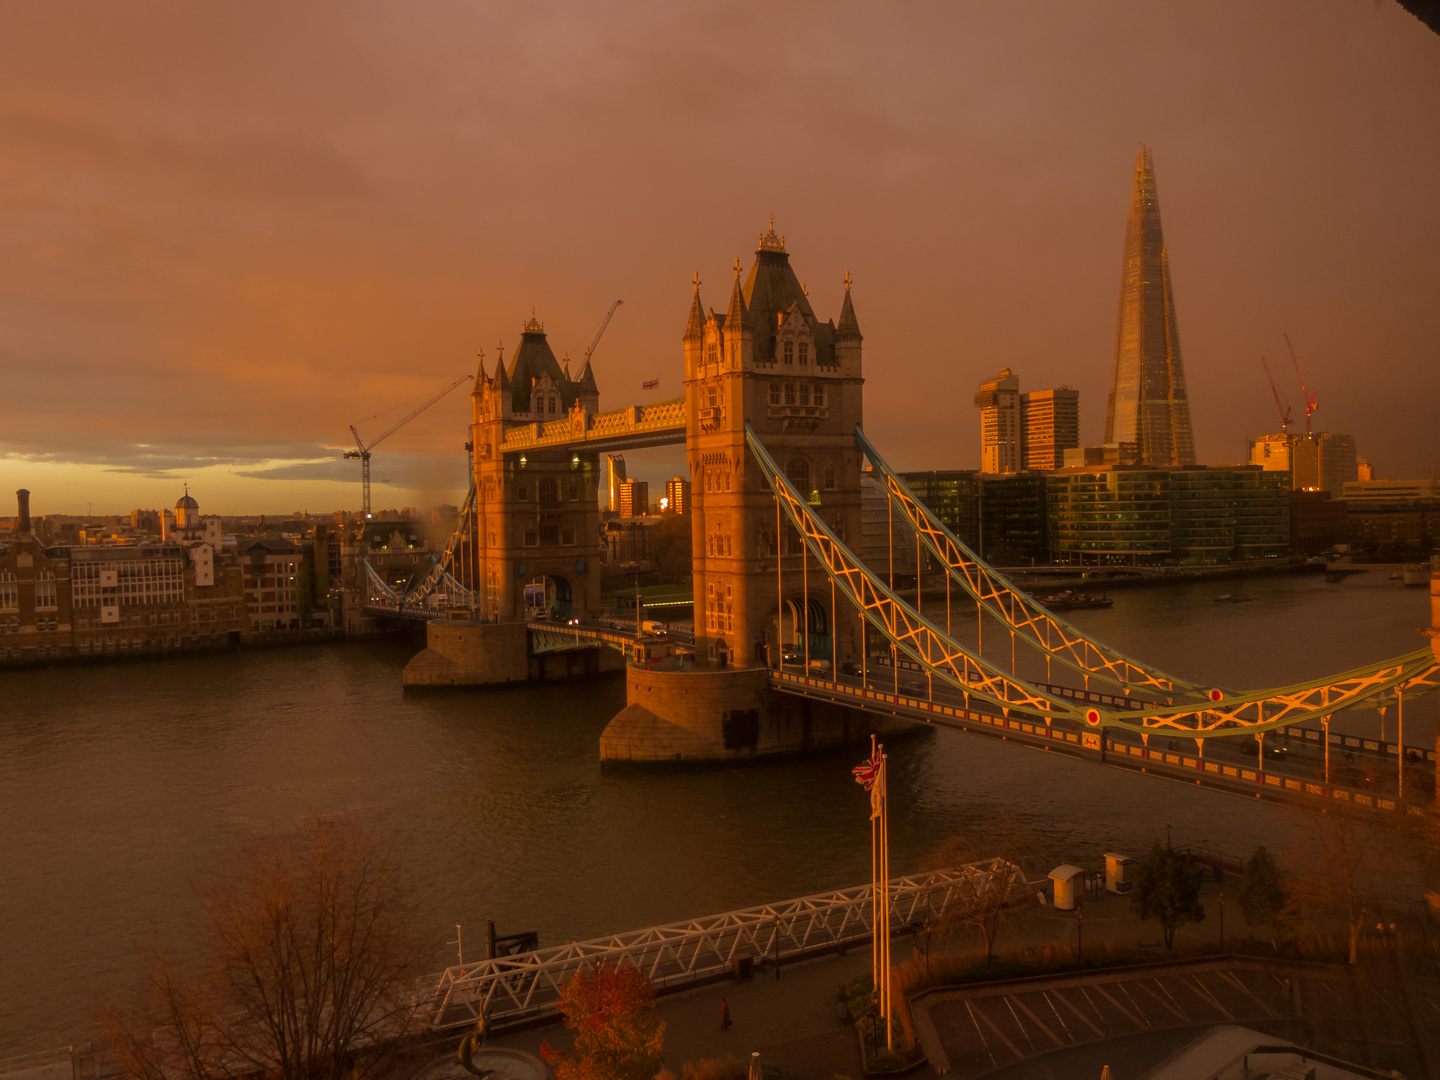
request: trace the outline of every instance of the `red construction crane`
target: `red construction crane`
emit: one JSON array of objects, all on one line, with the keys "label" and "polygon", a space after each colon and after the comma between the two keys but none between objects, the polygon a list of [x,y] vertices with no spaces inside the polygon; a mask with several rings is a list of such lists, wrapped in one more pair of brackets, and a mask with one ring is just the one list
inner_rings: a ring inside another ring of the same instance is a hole
[{"label": "red construction crane", "polygon": [[1284,336],[1291,356],[1297,378],[1300,384],[1305,407],[1306,433],[1311,434],[1311,414],[1318,409],[1318,394],[1306,387],[1293,346],[1286,333]]},{"label": "red construction crane", "polygon": [[1265,358],[1262,356],[1261,360],[1265,370],[1280,417],[1281,433],[1283,434],[1287,431],[1288,425],[1292,422],[1291,409],[1287,403],[1283,405],[1271,371]]},{"label": "red construction crane", "polygon": [[370,471],[371,451],[376,446],[433,405],[472,376],[467,374],[429,397],[392,426],[366,444],[362,440],[354,424],[350,425],[350,431],[357,447],[356,451],[346,451],[343,456],[347,459],[359,458],[362,464],[362,486],[363,520],[369,521],[371,514],[371,486]]}]

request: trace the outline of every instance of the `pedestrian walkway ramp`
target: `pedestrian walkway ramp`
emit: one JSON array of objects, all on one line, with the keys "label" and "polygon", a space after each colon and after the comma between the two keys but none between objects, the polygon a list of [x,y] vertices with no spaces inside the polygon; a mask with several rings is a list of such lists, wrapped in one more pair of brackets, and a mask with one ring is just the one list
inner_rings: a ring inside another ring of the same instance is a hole
[{"label": "pedestrian walkway ramp", "polygon": [[[435,1031],[483,1023],[487,1030],[554,1015],[561,989],[577,972],[601,963],[627,964],[645,973],[659,992],[673,991],[727,976],[738,964],[782,964],[870,941],[873,912],[871,885],[865,885],[504,957],[458,966],[421,980],[419,994],[424,1022]],[[921,927],[954,906],[963,905],[984,894],[991,876],[1002,875],[1015,885],[1023,879],[1017,867],[997,858],[954,868],[890,879],[888,892],[891,926],[897,931]]]}]

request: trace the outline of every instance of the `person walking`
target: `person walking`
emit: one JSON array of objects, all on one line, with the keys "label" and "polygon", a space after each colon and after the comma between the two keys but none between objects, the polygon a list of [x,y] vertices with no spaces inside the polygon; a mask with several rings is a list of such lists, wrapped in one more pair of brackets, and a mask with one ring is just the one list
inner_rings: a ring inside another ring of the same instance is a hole
[{"label": "person walking", "polygon": [[720,1017],[721,1015],[720,1030],[724,1033],[732,1024],[728,1003],[723,995],[720,1002]]}]

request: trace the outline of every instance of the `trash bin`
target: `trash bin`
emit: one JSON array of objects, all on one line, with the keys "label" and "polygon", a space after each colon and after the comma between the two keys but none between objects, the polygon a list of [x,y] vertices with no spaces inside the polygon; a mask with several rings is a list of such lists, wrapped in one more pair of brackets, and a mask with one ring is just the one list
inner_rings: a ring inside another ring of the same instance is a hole
[{"label": "trash bin", "polygon": [[1131,891],[1130,875],[1136,860],[1132,857],[1114,853],[1108,853],[1104,856],[1106,861],[1106,889],[1112,893],[1125,894]]},{"label": "trash bin", "polygon": [[1076,882],[1079,878],[1082,890],[1084,870],[1069,864],[1063,864],[1050,872],[1048,876],[1053,884],[1053,905],[1058,910],[1074,910],[1076,906]]}]

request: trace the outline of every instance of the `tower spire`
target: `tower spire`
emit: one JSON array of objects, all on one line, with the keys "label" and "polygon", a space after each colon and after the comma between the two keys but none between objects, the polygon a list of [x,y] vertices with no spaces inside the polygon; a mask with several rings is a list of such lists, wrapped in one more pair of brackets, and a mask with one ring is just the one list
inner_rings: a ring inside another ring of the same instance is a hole
[{"label": "tower spire", "polygon": [[851,294],[852,279],[847,269],[844,280],[845,290],[840,314],[836,327],[836,340],[850,340],[859,341],[863,339],[854,310]]},{"label": "tower spire", "polygon": [[683,339],[688,342],[697,342],[704,339],[705,315],[699,292],[700,280],[697,271],[693,278],[694,292],[685,334]]},{"label": "tower spire", "polygon": [[1156,181],[1150,148],[1142,145],[1137,153],[1132,178],[1132,196],[1126,232],[1119,313],[1106,420],[1105,442],[1136,442],[1141,463],[1159,466],[1187,466],[1195,464],[1194,443],[1166,248],[1161,225]]},{"label": "tower spire", "polygon": [[744,298],[740,279],[741,269],[740,260],[737,256],[734,266],[735,276],[731,299],[725,322],[725,333],[728,334],[751,328],[748,311]]}]

